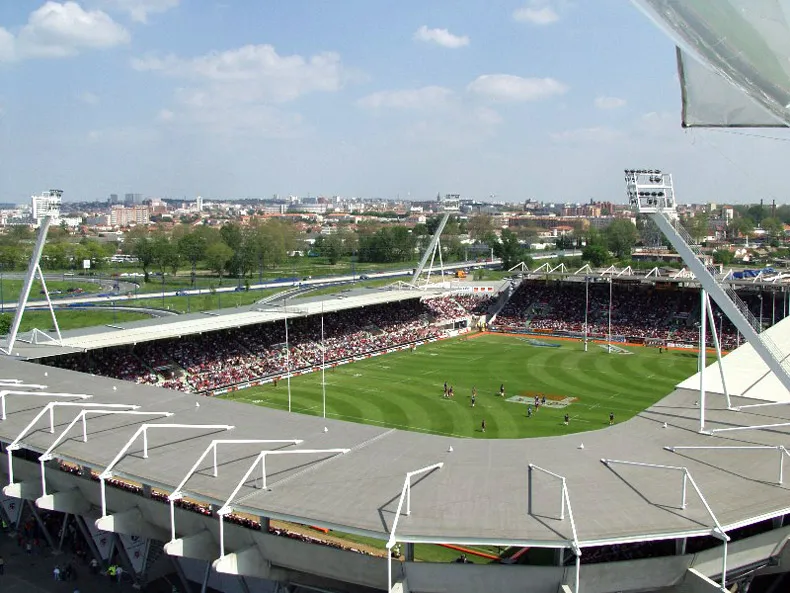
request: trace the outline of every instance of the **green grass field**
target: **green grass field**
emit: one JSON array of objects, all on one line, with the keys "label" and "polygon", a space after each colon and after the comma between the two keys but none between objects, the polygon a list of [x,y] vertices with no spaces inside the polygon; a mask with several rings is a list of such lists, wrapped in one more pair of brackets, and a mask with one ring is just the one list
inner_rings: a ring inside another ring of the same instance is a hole
[{"label": "green grass field", "polygon": [[[73,310],[57,310],[56,315],[61,331],[80,328],[150,319],[150,315],[138,312],[119,310],[115,312],[108,310],[75,309]],[[24,332],[37,328],[44,331],[54,328],[49,310],[29,310],[24,313],[20,326],[20,331]],[[55,336],[54,331],[51,335]]]},{"label": "green grass field", "polygon": [[[615,413],[615,422],[622,422],[648,407],[672,391],[676,384],[696,372],[696,354],[684,352],[661,353],[651,348],[627,347],[628,354],[608,354],[604,347],[592,343],[586,354],[579,342],[539,340],[559,347],[532,346],[527,337],[485,335],[478,337],[451,339],[419,347],[414,353],[407,351],[372,358],[326,370],[327,416],[331,418],[437,434],[479,438],[517,438],[546,436],[600,429],[608,426],[609,412]],[[321,372],[291,379],[292,410],[313,415],[322,415]],[[267,385],[235,392],[225,397],[280,409],[288,409],[286,381],[280,381],[277,387]],[[527,404],[509,402],[507,398],[520,395],[531,398],[536,393],[545,394],[548,399],[577,398],[565,408],[542,407],[527,418]],[[445,380],[454,387],[456,397],[447,400],[442,394]],[[473,386],[477,388],[476,406],[471,408],[470,397]],[[500,383],[505,383],[506,398],[498,397]],[[571,416],[570,426],[564,426],[563,417],[566,412]],[[484,418],[487,426],[485,434],[480,429]]]}]

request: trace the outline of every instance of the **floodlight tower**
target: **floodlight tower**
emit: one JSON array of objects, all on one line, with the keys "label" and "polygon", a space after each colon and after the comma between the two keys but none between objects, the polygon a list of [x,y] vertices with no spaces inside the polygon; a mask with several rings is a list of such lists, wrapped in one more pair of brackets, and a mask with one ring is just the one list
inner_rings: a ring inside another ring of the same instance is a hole
[{"label": "floodlight tower", "polygon": [[[51,189],[38,196],[32,196],[32,216],[39,224],[38,234],[24,280],[5,350],[0,350],[6,354],[11,355],[16,341],[21,320],[27,305],[32,285],[37,274],[41,282],[57,335],[58,342],[63,343],[59,328],[43,274],[40,267],[40,260],[51,222],[59,217],[63,191],[58,189]],[[44,336],[47,340],[51,340],[50,336],[38,330],[33,330],[34,338],[38,335]]]},{"label": "floodlight tower", "polygon": [[[672,176],[657,170],[626,169],[625,174],[626,191],[630,203],[641,214],[649,215],[682,258],[685,264],[702,286],[702,303],[700,324],[702,328],[701,345],[705,345],[707,321],[709,322],[717,352],[728,408],[730,404],[721,363],[721,350],[709,296],[715,301],[786,389],[790,390],[790,362],[782,351],[762,330],[759,322],[731,286],[718,280],[713,270],[702,261],[699,247],[679,223]],[[705,349],[701,346],[700,406],[700,431],[704,430],[704,364]]]}]

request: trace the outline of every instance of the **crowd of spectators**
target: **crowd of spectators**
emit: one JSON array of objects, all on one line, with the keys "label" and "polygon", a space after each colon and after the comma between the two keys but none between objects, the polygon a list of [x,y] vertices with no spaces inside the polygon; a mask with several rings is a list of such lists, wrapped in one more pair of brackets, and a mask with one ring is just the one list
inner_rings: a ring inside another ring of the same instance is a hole
[{"label": "crowd of spectators", "polygon": [[268,378],[277,378],[291,372],[312,369],[324,363],[328,364],[441,336],[443,323],[485,312],[491,298],[465,295],[417,299],[324,314],[324,338],[322,343],[320,316],[299,317],[288,321],[288,345],[286,349],[285,323],[271,323],[161,341],[141,343],[132,347],[112,348],[64,356],[42,361],[53,366],[190,392],[202,393],[246,382]]},{"label": "crowd of spectators", "polygon": [[[528,330],[579,334],[584,332],[585,308],[587,312],[587,328],[589,336],[622,336],[631,340],[659,339],[668,342],[696,343],[699,339],[698,321],[700,310],[699,290],[678,287],[660,288],[614,282],[611,293],[611,331],[609,324],[610,287],[608,282],[590,282],[588,305],[585,283],[558,281],[527,281],[522,283],[497,317],[494,327],[504,331]],[[739,342],[736,328],[721,313],[714,302],[714,313],[723,348],[729,350],[735,348]],[[771,317],[763,316],[764,322],[778,321],[783,315],[780,311],[782,302],[778,299],[779,306],[771,305]],[[756,317],[759,313],[759,297],[747,294],[744,299]],[[713,347],[713,336],[708,332],[708,345]],[[771,302],[768,296],[763,306]]]}]

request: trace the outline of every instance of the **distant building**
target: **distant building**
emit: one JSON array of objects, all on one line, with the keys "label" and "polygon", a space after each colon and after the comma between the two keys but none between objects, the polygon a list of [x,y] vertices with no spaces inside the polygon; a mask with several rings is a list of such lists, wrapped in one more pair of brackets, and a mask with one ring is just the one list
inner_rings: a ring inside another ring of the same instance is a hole
[{"label": "distant building", "polygon": [[124,204],[127,206],[137,205],[142,204],[142,194],[136,193],[126,193],[124,199]]},{"label": "distant building", "polygon": [[196,208],[197,212],[202,212],[203,208],[203,200],[202,196],[197,196],[196,201]]},{"label": "distant building", "polygon": [[109,194],[108,203],[110,205],[115,205],[120,203],[119,197],[118,194]]},{"label": "distant building", "polygon": [[119,227],[126,226],[133,224],[146,224],[150,222],[151,214],[151,208],[146,205],[138,205],[133,207],[115,206],[111,209],[110,218],[110,225]]}]

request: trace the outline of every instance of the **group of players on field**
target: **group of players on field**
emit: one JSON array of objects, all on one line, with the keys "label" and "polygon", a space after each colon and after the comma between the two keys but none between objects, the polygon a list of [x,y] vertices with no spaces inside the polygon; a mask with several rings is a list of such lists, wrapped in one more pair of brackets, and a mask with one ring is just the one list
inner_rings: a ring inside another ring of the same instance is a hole
[{"label": "group of players on field", "polygon": [[[453,386],[445,382],[443,388],[443,398],[453,398],[455,394]],[[535,413],[539,410],[540,406],[546,404],[546,396],[535,395],[534,398]],[[477,395],[477,390],[473,385],[471,395],[471,407],[475,407]],[[505,398],[505,386],[501,383],[499,392],[499,396]],[[527,417],[531,417],[533,413],[532,404],[528,404],[527,409]],[[564,416],[564,424],[567,426],[570,422],[570,416],[566,413]],[[482,432],[486,433],[486,421],[482,418],[481,429]],[[609,417],[609,425],[614,425],[614,414],[610,412]]]}]

